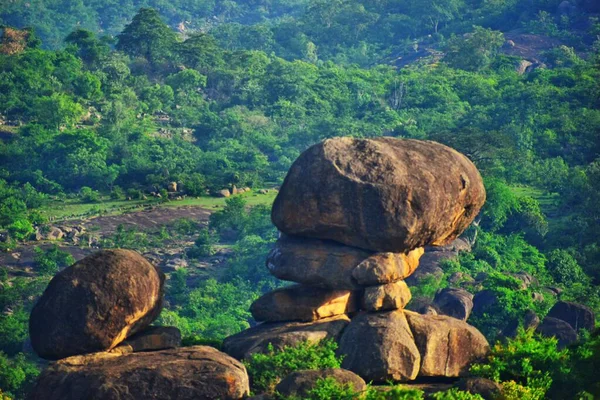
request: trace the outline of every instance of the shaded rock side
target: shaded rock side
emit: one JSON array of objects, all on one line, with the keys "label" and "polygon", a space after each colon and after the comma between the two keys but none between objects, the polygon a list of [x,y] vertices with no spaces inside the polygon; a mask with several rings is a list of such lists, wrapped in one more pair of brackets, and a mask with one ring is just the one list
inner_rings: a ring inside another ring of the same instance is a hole
[{"label": "shaded rock side", "polygon": [[502,386],[499,384],[489,379],[478,377],[468,377],[460,380],[456,385],[459,390],[468,392],[475,395],[480,395],[483,399],[488,400],[495,400],[499,399],[502,391]]},{"label": "shaded rock side", "polygon": [[49,359],[59,359],[74,355],[107,350],[112,349],[128,337],[145,328],[159,316],[162,307],[164,275],[143,257],[134,251],[126,250],[103,250],[87,257],[58,273],[51,281],[43,294],[31,312],[29,323],[29,331],[33,348],[41,357]]},{"label": "shaded rock side", "polygon": [[559,301],[551,308],[547,315],[549,317],[560,319],[568,323],[571,327],[577,331],[585,329],[591,332],[595,329],[595,316],[593,311],[585,305],[572,302],[563,301]]},{"label": "shaded rock side", "polygon": [[173,399],[184,400],[243,399],[249,394],[249,382],[245,367],[240,362],[213,348],[204,346],[195,346],[184,348],[142,353],[137,353],[120,356],[107,353],[101,353],[71,357],[54,363],[42,373],[28,398],[30,400],[89,400],[157,399],[166,400]]},{"label": "shaded rock side", "polygon": [[464,321],[468,319],[473,308],[473,295],[464,289],[450,288],[445,288],[436,294],[433,304],[440,313]]},{"label": "shaded rock side", "polygon": [[484,336],[474,327],[460,320],[446,316],[423,315],[408,311],[404,311],[421,356],[421,364],[419,376],[428,377],[457,377],[465,375],[468,371],[471,364],[480,360],[489,353],[490,347]]},{"label": "shaded rock side", "polygon": [[297,398],[306,398],[309,391],[313,389],[318,380],[330,378],[342,385],[351,385],[356,392],[364,392],[367,388],[366,382],[358,375],[348,370],[342,369],[326,369],[322,370],[304,370],[293,372],[287,376],[276,386],[275,390],[281,395],[288,397],[293,396]]},{"label": "shaded rock side", "polygon": [[436,142],[386,137],[371,139],[357,139],[346,137],[325,140],[303,152],[290,169],[272,208],[272,221],[283,233],[332,240],[348,245],[380,252],[403,252],[427,245],[443,245],[452,241],[469,226],[485,201],[485,191],[481,177],[473,163],[457,151]]},{"label": "shaded rock side", "polygon": [[558,347],[563,348],[577,341],[578,337],[577,333],[573,327],[567,322],[560,319],[546,316],[543,320],[541,324],[537,327],[536,332],[546,337],[555,337],[558,341]]},{"label": "shaded rock side", "polygon": [[407,381],[414,380],[418,375],[421,357],[406,319],[402,311],[392,311],[376,313],[366,313],[353,318],[349,326],[345,329],[339,342],[338,353],[343,356],[342,367],[356,373],[367,381],[384,382],[389,380],[400,381]]},{"label": "shaded rock side", "polygon": [[417,268],[423,249],[416,249],[407,254],[389,253],[375,253],[357,248],[347,246],[331,241],[282,235],[268,255],[266,264],[271,274],[279,279],[315,286],[333,289],[342,289],[355,290],[365,286],[392,282],[409,276]]},{"label": "shaded rock side", "polygon": [[347,290],[334,290],[319,288],[303,285],[294,285],[270,292],[262,296],[251,305],[250,310],[255,320],[260,321],[278,322],[285,321],[300,321],[309,322],[335,316],[354,312],[358,310],[358,297],[355,292]]},{"label": "shaded rock side", "polygon": [[361,309],[368,311],[395,310],[398,309],[403,309],[411,299],[411,293],[409,288],[404,281],[398,281],[396,282],[377,286],[373,286],[365,288],[361,304]]},{"label": "shaded rock side", "polygon": [[287,346],[293,346],[304,341],[315,343],[325,339],[332,339],[337,341],[345,327],[349,324],[350,320],[347,316],[343,315],[308,323],[295,322],[283,323],[263,323],[234,335],[227,338],[223,341],[223,351],[235,358],[240,359],[248,358],[252,353],[264,353],[268,351],[269,344],[272,344],[274,349],[279,350]]},{"label": "shaded rock side", "polygon": [[180,330],[178,328],[169,326],[151,326],[136,334],[128,338],[113,350],[115,350],[121,347],[126,347],[125,352],[130,349],[133,352],[152,351],[176,348],[180,347],[182,339]]}]

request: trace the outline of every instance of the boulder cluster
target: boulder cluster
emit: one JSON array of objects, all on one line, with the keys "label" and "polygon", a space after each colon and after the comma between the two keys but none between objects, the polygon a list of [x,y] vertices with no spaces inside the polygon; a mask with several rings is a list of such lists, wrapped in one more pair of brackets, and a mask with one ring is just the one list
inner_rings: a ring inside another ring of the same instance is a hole
[{"label": "boulder cluster", "polygon": [[252,303],[251,312],[258,325],[226,339],[223,347],[225,352],[239,359],[267,350],[269,343],[276,349],[303,341],[318,341],[326,338],[338,341],[338,351],[343,357],[342,367],[355,373],[365,380],[377,382],[414,380],[418,377],[458,377],[465,374],[472,363],[485,356],[489,350],[488,342],[479,331],[462,320],[448,316],[426,315],[404,310],[412,297],[406,279],[417,270],[425,246],[443,246],[453,241],[470,225],[485,201],[485,191],[478,170],[465,156],[450,148],[434,142],[388,138],[367,139],[337,138],[327,140],[308,149],[293,164],[273,205],[272,221],[282,233],[266,262],[268,269],[276,278],[297,283],[268,293]]},{"label": "boulder cluster", "polygon": [[163,302],[164,274],[136,252],[127,250],[103,250],[83,259],[56,275],[32,310],[29,327],[32,347],[40,357],[55,361],[42,373],[28,398],[34,400],[95,399],[102,400],[159,398],[166,399],[242,399],[249,393],[248,375],[242,363],[210,347],[200,346],[181,348],[181,334],[177,328],[149,326],[160,314]]}]

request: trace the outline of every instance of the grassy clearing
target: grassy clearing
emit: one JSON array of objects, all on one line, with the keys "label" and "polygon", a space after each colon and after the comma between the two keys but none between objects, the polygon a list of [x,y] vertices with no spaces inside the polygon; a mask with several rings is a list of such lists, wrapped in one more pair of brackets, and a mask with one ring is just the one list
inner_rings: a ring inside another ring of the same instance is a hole
[{"label": "grassy clearing", "polygon": [[[40,210],[45,216],[52,220],[62,220],[75,219],[87,216],[100,215],[117,215],[129,212],[139,211],[139,207],[150,205],[162,207],[176,207],[193,206],[202,207],[208,209],[213,209],[221,207],[225,205],[225,198],[221,198],[205,196],[197,198],[187,198],[179,201],[175,200],[162,203],[155,199],[125,201],[127,200],[112,200],[107,196],[102,198],[100,202],[92,203],[83,203],[77,199],[70,199],[63,201],[58,201],[50,202]],[[239,195],[246,199],[248,205],[272,204],[276,195],[276,191],[270,191],[266,194],[258,194],[256,189],[255,191],[244,193]]]}]

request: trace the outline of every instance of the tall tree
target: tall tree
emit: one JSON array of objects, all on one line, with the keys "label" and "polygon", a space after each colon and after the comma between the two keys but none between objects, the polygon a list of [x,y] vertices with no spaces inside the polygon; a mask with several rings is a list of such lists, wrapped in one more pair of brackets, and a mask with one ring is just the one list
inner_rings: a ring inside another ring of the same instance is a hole
[{"label": "tall tree", "polygon": [[141,8],[130,24],[126,26],[122,33],[118,35],[116,48],[131,56],[138,57],[144,57],[152,64],[168,59],[174,49],[177,40],[175,32],[161,20],[160,16],[156,10],[149,8]]}]

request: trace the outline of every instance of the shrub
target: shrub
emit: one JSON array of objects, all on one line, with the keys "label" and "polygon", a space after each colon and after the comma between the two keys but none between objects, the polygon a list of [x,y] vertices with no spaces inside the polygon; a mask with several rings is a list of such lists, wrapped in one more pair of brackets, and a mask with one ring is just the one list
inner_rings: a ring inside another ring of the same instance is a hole
[{"label": "shrub", "polygon": [[274,350],[273,346],[269,345],[267,354],[260,353],[254,354],[248,360],[244,361],[250,377],[253,390],[258,393],[272,393],[276,385],[286,376],[290,373],[298,370],[336,368],[340,367],[341,361],[335,354],[338,345],[332,340],[324,340],[318,343],[303,342],[293,347],[286,346],[281,350]]},{"label": "shrub", "polygon": [[365,396],[365,400],[420,400],[424,399],[424,392],[420,390],[416,389],[408,389],[402,386],[396,386],[391,389],[386,391],[382,391],[371,389],[370,387]]},{"label": "shrub", "polygon": [[195,242],[194,247],[188,249],[187,253],[188,257],[193,258],[203,257],[210,256],[214,255],[216,251],[214,245],[217,241],[213,233],[206,228],[203,228],[200,232],[198,237]]},{"label": "shrub", "polygon": [[75,261],[74,257],[69,253],[61,250],[57,245],[55,245],[45,251],[38,247],[34,249],[35,254],[34,261],[39,272],[43,275],[54,275],[62,268],[66,267],[74,263]]},{"label": "shrub", "polygon": [[9,233],[10,237],[16,240],[21,241],[28,239],[34,232],[33,224],[28,220],[23,218],[24,219],[19,219],[10,224],[7,228]]},{"label": "shrub", "polygon": [[458,390],[457,388],[453,388],[446,391],[434,393],[431,398],[435,400],[483,400],[483,397],[478,394],[472,394],[468,392]]},{"label": "shrub", "polygon": [[98,202],[100,199],[100,193],[87,186],[85,186],[80,189],[79,195],[82,201],[87,203],[91,203]]},{"label": "shrub", "polygon": [[[35,377],[39,375],[39,371],[33,362],[27,360],[23,353],[20,353],[12,358],[7,357],[3,352],[0,352],[0,387],[12,395],[24,395],[27,386],[32,383]],[[2,390],[0,390],[0,399],[1,399],[8,394],[2,394]]]},{"label": "shrub", "polygon": [[122,188],[118,186],[114,186],[110,194],[111,199],[116,200],[121,200],[125,198],[125,194]]}]

